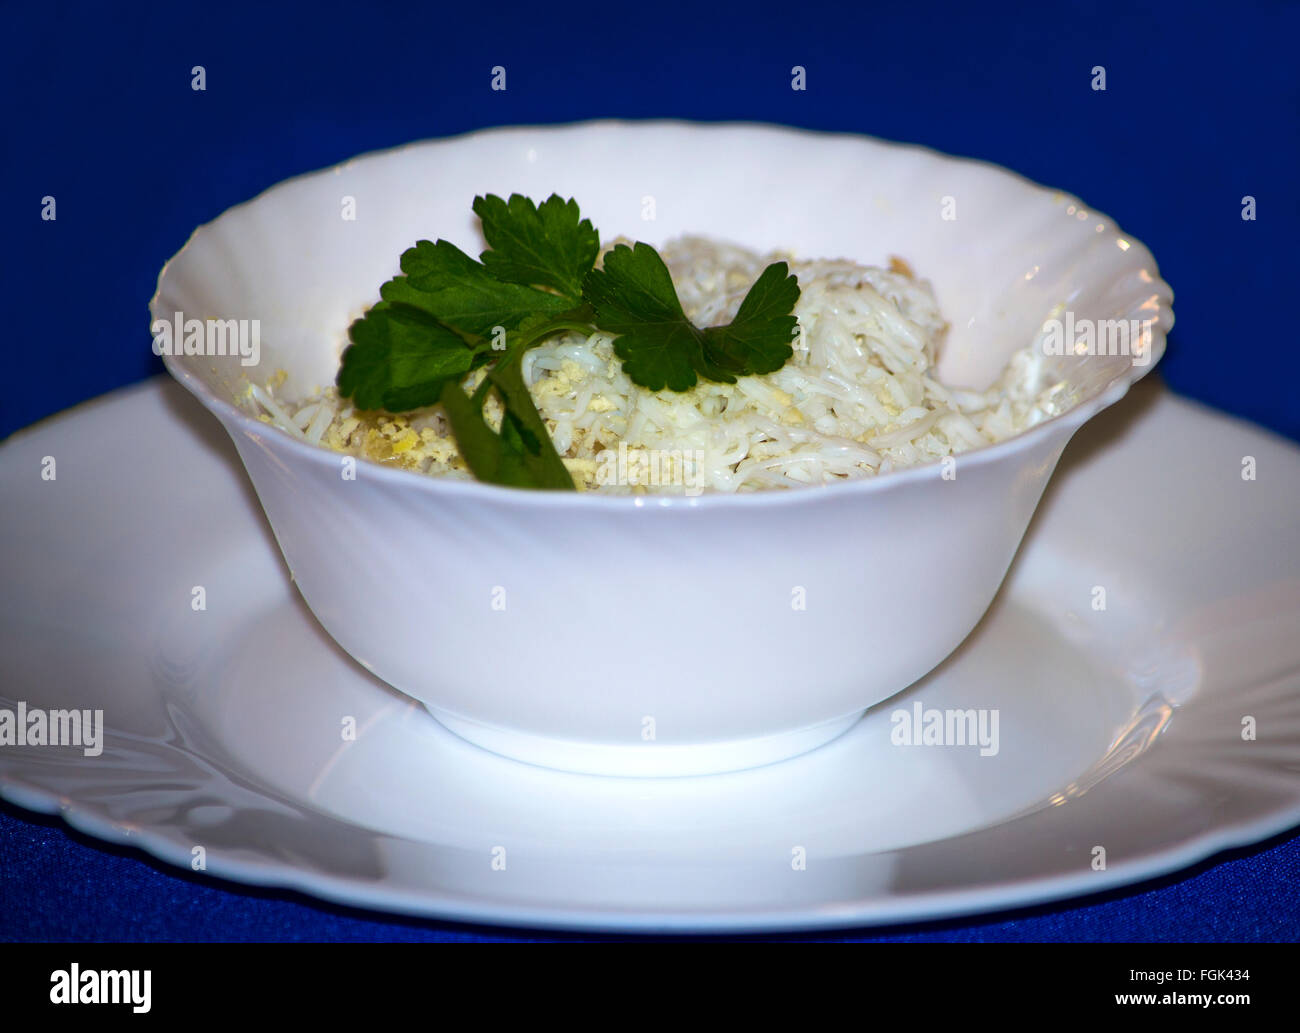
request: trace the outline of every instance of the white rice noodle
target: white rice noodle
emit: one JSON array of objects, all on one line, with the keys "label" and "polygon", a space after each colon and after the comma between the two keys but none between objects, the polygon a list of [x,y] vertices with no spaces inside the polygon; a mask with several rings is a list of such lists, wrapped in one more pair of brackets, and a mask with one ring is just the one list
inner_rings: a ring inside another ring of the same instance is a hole
[{"label": "white rice noodle", "polygon": [[[1068,408],[1074,399],[1064,385],[1052,383],[1041,357],[1028,345],[1013,355],[999,381],[985,392],[939,383],[934,375],[947,327],[929,284],[899,267],[884,269],[841,260],[798,260],[785,253],[762,254],[726,243],[688,236],[660,247],[687,316],[700,327],[730,322],[756,278],[771,261],[787,261],[801,288],[792,358],[777,372],[724,384],[703,381],[687,392],[650,392],[633,384],[623,371],[608,333],[565,332],[528,351],[521,369],[558,450],[589,490],[621,494],[643,491],[681,493],[683,485],[643,487],[597,483],[593,472],[606,450],[662,450],[703,455],[701,475],[709,491],[731,492],[806,485],[883,474],[1002,440]],[[315,443],[347,441],[352,452],[364,448],[365,428],[378,426],[378,415],[354,414],[331,387],[287,412],[270,391],[254,386],[249,394],[277,427]],[[431,427],[441,443],[413,468],[435,475],[466,476],[463,466],[451,466],[450,431],[438,407],[397,417],[418,431]],[[402,451],[401,462],[426,454],[422,445]],[[490,424],[501,416],[494,397],[485,410]]]}]

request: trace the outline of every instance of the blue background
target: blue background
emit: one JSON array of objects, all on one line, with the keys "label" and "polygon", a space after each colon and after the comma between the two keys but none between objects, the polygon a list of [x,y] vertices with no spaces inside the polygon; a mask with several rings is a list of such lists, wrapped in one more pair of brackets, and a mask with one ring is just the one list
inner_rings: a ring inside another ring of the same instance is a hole
[{"label": "blue background", "polygon": [[[979,4],[963,9],[907,4],[826,5],[799,3],[628,4],[316,4],[300,9],[270,5],[8,4],[1,8],[0,81],[6,106],[0,167],[7,323],[0,345],[0,436],[81,401],[162,370],[150,349],[147,308],[158,270],[196,226],[282,179],[377,148],[489,126],[606,117],[764,120],[812,128],[863,132],[1005,164],[1030,178],[1077,194],[1149,245],[1176,294],[1177,325],[1160,372],[1173,389],[1300,439],[1300,410],[1293,387],[1300,365],[1288,306],[1295,297],[1300,79],[1293,51],[1300,29],[1296,4]],[[394,922],[166,873],[11,808],[0,808],[0,936],[23,938],[356,938],[473,935],[432,923]],[[934,938],[1291,939],[1296,935],[1300,841],[1282,839],[1199,874],[1078,908],[1040,909],[1013,922],[944,923],[918,935]],[[505,65],[509,89],[490,91],[490,68]],[[807,67],[807,91],[790,90],[790,69]],[[44,195],[57,197],[57,222],[39,218]],[[1091,68],[1106,66],[1107,91],[1091,90]],[[207,91],[192,91],[190,69],[206,67]],[[1240,218],[1244,195],[1256,197],[1257,221]]]}]

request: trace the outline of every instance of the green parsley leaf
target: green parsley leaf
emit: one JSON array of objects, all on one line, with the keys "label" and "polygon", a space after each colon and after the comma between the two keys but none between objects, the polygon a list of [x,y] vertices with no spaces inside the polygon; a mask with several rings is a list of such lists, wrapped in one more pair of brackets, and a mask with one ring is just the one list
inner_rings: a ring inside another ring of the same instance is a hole
[{"label": "green parsley leaf", "polygon": [[384,284],[379,292],[384,300],[419,308],[444,324],[473,335],[488,339],[498,325],[506,330],[516,328],[525,317],[534,314],[554,315],[572,307],[574,302],[549,292],[496,280],[484,266],[447,241],[441,239],[434,244],[424,239],[400,257],[403,274]]},{"label": "green parsley leaf", "polygon": [[352,398],[359,409],[383,409],[396,413],[437,403],[445,381],[464,376],[488,356],[469,347],[463,338],[421,310],[380,301],[348,329],[352,344],[345,350],[337,381],[340,396]]},{"label": "green parsley leaf", "polygon": [[505,408],[501,431],[503,446],[503,467],[508,473],[519,467],[526,473],[529,485],[544,488],[575,490],[572,477],[554,447],[547,426],[537,410],[523,377],[520,360],[524,350],[521,346],[515,354],[495,365],[488,374]]},{"label": "green parsley leaf", "polygon": [[552,288],[576,303],[581,297],[583,278],[594,265],[600,246],[599,236],[589,220],[581,219],[577,203],[572,199],[565,201],[554,193],[539,206],[520,194],[512,194],[508,202],[495,195],[475,198],[473,209],[481,220],[484,236],[491,249],[482,253],[481,260],[488,272],[499,281],[530,286],[541,285]]},{"label": "green parsley leaf", "polygon": [[665,264],[652,246],[638,242],[631,248],[620,244],[605,255],[604,269],[591,271],[584,282],[584,295],[594,308],[599,328],[619,335],[613,346],[631,380],[651,390],[689,391],[701,376],[713,381],[733,384],[738,376],[775,372],[793,353],[791,341],[797,322],[791,311],[801,293],[785,262],[770,264],[751,288],[731,325],[700,330],[686,318]]},{"label": "green parsley leaf", "polygon": [[789,273],[787,262],[777,262],[767,266],[748,292],[732,322],[725,326],[704,329],[704,349],[707,358],[717,365],[741,375],[763,375],[780,369],[793,355],[792,341],[798,324],[792,311],[800,295],[797,278]]},{"label": "green parsley leaf", "polygon": [[456,382],[447,381],[443,387],[440,400],[461,454],[470,470],[479,481],[490,483],[503,483],[500,472],[501,460],[501,442],[498,434],[492,430],[483,417],[481,397],[470,398]]},{"label": "green parsley leaf", "polygon": [[482,387],[494,388],[503,406],[503,416],[499,432],[492,430],[483,417],[482,408],[487,393],[482,388],[469,398],[456,382],[446,382],[441,393],[441,400],[461,453],[472,472],[479,481],[516,487],[561,490],[576,490],[572,478],[555,449],[544,421],[538,413],[522,376],[520,360],[526,347],[517,345],[490,369]]},{"label": "green parsley leaf", "polygon": [[631,380],[656,392],[666,386],[675,391],[687,391],[697,383],[697,373],[721,382],[734,383],[736,377],[705,359],[703,333],[686,318],[665,264],[652,246],[638,241],[632,248],[621,244],[605,254],[603,270],[592,270],[585,280],[583,294],[596,311],[596,324],[603,330],[620,335],[613,346]]}]

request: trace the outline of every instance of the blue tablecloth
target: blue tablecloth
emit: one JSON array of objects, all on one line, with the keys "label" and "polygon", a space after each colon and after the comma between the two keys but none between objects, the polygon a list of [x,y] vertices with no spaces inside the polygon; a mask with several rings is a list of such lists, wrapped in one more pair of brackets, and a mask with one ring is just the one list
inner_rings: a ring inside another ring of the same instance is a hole
[{"label": "blue tablecloth", "polygon": [[[3,183],[7,297],[0,435],[160,369],[150,350],[146,307],[159,268],[196,226],[281,179],[376,148],[493,125],[602,117],[748,119],[879,135],[997,162],[1086,198],[1151,247],[1177,294],[1178,323],[1160,371],[1173,389],[1300,438],[1294,385],[1300,359],[1275,305],[1294,296],[1294,242],[1300,235],[1295,197],[1297,68],[1291,49],[1300,33],[1300,6],[1270,3],[1046,6],[788,5],[754,1],[673,8],[601,4],[514,12],[501,5],[368,7],[325,3],[298,10],[261,4],[70,6],[7,4],[0,46],[0,89],[12,101],[6,113]],[[133,853],[98,846],[57,823],[0,805],[0,937],[27,939],[393,939],[490,938],[507,934],[355,913],[288,895],[241,888],[166,870]],[[1283,838],[1183,875],[1075,905],[868,935],[884,939],[1179,940],[1295,939],[1300,908],[1300,838]],[[489,88],[497,65],[507,69],[507,90]],[[803,66],[807,90],[791,90],[793,67]],[[1255,199],[1256,219],[1241,218],[1247,197]],[[1106,69],[1106,90],[1093,89],[1098,66]],[[41,219],[52,196],[58,218]],[[200,64],[206,89],[191,89]]]}]

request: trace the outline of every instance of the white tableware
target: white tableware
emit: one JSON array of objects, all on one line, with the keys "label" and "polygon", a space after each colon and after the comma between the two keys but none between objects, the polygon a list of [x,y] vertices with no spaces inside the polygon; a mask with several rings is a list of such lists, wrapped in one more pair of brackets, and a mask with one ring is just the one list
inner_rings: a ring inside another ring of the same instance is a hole
[{"label": "white tableware", "polygon": [[[0,796],[25,807],[60,814],[85,834],[138,847],[189,872],[200,855],[207,873],[252,884],[290,887],[349,905],[480,922],[597,929],[766,930],[852,926],[966,914],[1106,890],[1178,868],[1300,824],[1300,531],[1293,514],[1300,487],[1300,449],[1279,439],[1166,394],[1151,380],[1079,433],[1039,510],[999,598],[964,645],[936,671],[828,744],[801,757],[743,772],[692,778],[633,779],[567,774],[504,759],[450,735],[418,705],[360,669],[321,630],[288,580],[282,559],[233,449],[219,427],[176,385],[158,380],[86,405],[0,445],[7,505],[0,511],[1,708],[102,710],[101,753],[73,745],[0,745]],[[894,732],[914,707],[999,712],[998,748],[894,745]]]},{"label": "white tableware", "polygon": [[[932,670],[969,634],[995,595],[1061,452],[1078,426],[1118,399],[1163,351],[1172,297],[1147,249],[1081,202],[989,165],[865,138],[758,126],[605,122],[489,131],[382,152],[282,184],[200,228],[164,270],[151,309],[154,319],[257,320],[261,363],[249,367],[240,355],[168,355],[167,367],[229,430],[301,593],[326,631],[353,657],[471,741],[516,758],[571,770],[632,775],[691,774],[743,768],[801,753],[846,731],[869,708]],[[899,253],[932,283],[952,328],[938,372],[949,383],[981,388],[1052,319],[1143,321],[1140,353],[1054,357],[1055,373],[1083,398],[1073,409],[1013,439],[962,455],[951,477],[937,464],[827,488],[697,497],[615,497],[533,492],[442,480],[362,462],[352,480],[341,456],[262,424],[235,403],[248,381],[287,371],[280,397],[304,396],[334,380],[349,323],[367,307],[415,239],[445,237],[474,253],[482,248],[470,207],[475,194],[519,192],[541,199],[553,191],[576,198],[606,238],[623,233],[658,243],[685,232],[874,263]],[[643,221],[645,197],[654,197],[655,220]]]}]

